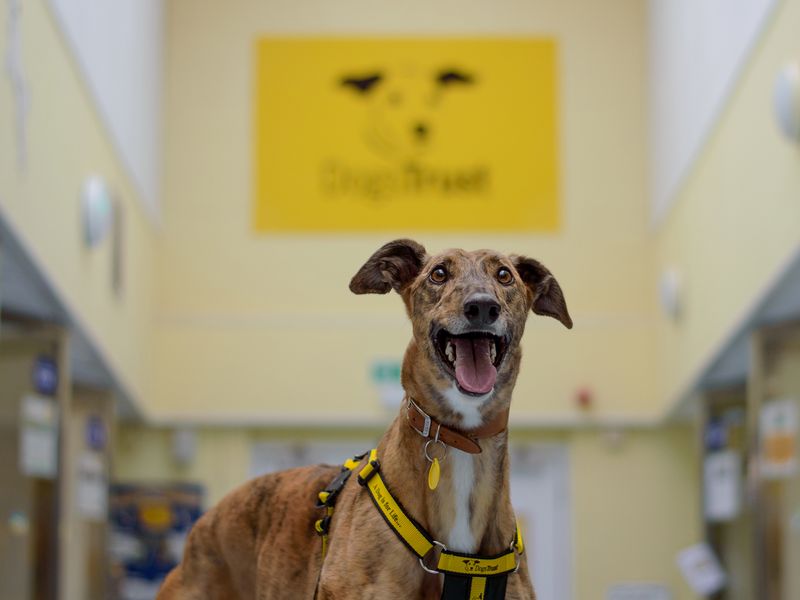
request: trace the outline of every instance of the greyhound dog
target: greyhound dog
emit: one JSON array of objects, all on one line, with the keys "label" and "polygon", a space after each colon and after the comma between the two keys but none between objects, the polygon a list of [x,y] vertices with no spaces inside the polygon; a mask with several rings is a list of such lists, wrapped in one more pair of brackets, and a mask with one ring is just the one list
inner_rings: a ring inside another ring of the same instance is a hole
[{"label": "greyhound dog", "polygon": [[[547,268],[534,259],[488,251],[449,250],[432,257],[413,240],[395,240],[377,250],[349,282],[355,294],[399,292],[413,327],[413,335],[404,357],[401,377],[407,400],[369,458],[355,459],[358,480],[341,476],[345,469],[320,464],[262,476],[237,488],[198,521],[189,535],[182,563],[169,574],[157,600],[217,600],[417,598],[447,598],[447,576],[436,570],[436,556],[418,557],[397,530],[398,516],[381,504],[364,485],[373,464],[396,498],[397,511],[409,516],[415,527],[431,536],[430,554],[461,553],[456,556],[497,556],[507,550],[516,528],[509,495],[508,412],[521,358],[520,342],[529,312],[554,317],[570,329],[572,322],[559,284]],[[463,598],[506,598],[510,600],[536,600],[525,560],[516,556],[498,595],[469,592]],[[335,509],[325,526],[326,556],[314,526],[322,514],[314,499],[335,477],[338,481]]]}]

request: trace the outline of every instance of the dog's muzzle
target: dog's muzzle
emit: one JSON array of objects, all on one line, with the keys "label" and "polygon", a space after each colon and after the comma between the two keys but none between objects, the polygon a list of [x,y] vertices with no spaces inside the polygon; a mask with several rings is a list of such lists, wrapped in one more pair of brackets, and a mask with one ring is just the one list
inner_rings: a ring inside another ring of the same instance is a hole
[{"label": "dog's muzzle", "polygon": [[484,331],[476,331],[457,334],[453,334],[441,327],[433,336],[433,344],[445,371],[456,380],[457,385],[462,392],[472,395],[483,395],[491,392],[496,382],[498,369],[504,359],[508,344],[506,338]]}]

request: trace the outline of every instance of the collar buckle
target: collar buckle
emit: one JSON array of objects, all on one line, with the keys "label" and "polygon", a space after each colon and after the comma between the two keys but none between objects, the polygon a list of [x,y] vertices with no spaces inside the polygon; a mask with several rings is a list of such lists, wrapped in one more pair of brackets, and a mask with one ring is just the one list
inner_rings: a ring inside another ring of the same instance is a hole
[{"label": "collar buckle", "polygon": [[[420,434],[424,438],[429,438],[432,421],[431,417],[424,412],[410,397],[407,398],[408,402],[406,413],[407,420],[412,429]],[[411,420],[408,416],[408,412],[412,407],[425,419],[422,431],[416,428]]]}]

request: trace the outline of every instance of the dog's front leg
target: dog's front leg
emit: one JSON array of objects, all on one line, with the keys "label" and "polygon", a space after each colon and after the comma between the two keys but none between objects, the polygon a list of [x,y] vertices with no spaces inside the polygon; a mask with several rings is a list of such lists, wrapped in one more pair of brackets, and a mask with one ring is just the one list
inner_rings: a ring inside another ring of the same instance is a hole
[{"label": "dog's front leg", "polygon": [[536,595],[532,586],[527,564],[524,559],[517,573],[509,574],[506,594],[506,600],[536,600]]},{"label": "dog's front leg", "polygon": [[[393,583],[379,582],[366,584],[362,581],[355,580],[349,584],[341,586],[321,586],[317,596],[317,600],[371,600],[383,598],[433,600],[424,595],[423,591],[416,591],[398,582]],[[438,600],[438,595],[434,598]]]},{"label": "dog's front leg", "polygon": [[317,600],[359,600],[392,599],[438,600],[441,593],[441,586],[437,580],[433,595],[432,589],[418,565],[414,564],[415,569],[408,569],[405,561],[398,561],[394,564],[381,560],[375,560],[364,569],[327,569],[321,580]]}]

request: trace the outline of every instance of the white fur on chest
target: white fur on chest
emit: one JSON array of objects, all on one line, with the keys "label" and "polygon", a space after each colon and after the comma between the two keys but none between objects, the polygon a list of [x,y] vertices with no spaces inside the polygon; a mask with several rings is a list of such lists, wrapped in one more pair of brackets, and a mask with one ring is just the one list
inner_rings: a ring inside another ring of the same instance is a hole
[{"label": "white fur on chest", "polygon": [[451,461],[455,516],[452,528],[448,536],[446,543],[449,549],[462,552],[473,553],[478,549],[470,524],[470,497],[474,486],[475,472],[473,455],[452,449],[446,459]]},{"label": "white fur on chest", "polygon": [[[451,449],[446,460],[451,461],[454,508],[455,514],[452,528],[445,543],[449,549],[461,552],[472,553],[477,552],[477,544],[471,528],[470,500],[475,484],[475,473],[474,456],[456,449]],[[483,419],[479,409],[492,397],[493,391],[481,396],[475,397],[464,394],[454,385],[444,391],[443,395],[450,409],[457,413],[462,419],[460,426],[464,429],[475,429],[482,425]]]},{"label": "white fur on chest", "polygon": [[492,397],[493,391],[481,396],[474,397],[463,394],[454,384],[442,393],[450,409],[457,413],[462,418],[461,429],[474,429],[480,426],[483,420],[480,411],[481,406]]}]

